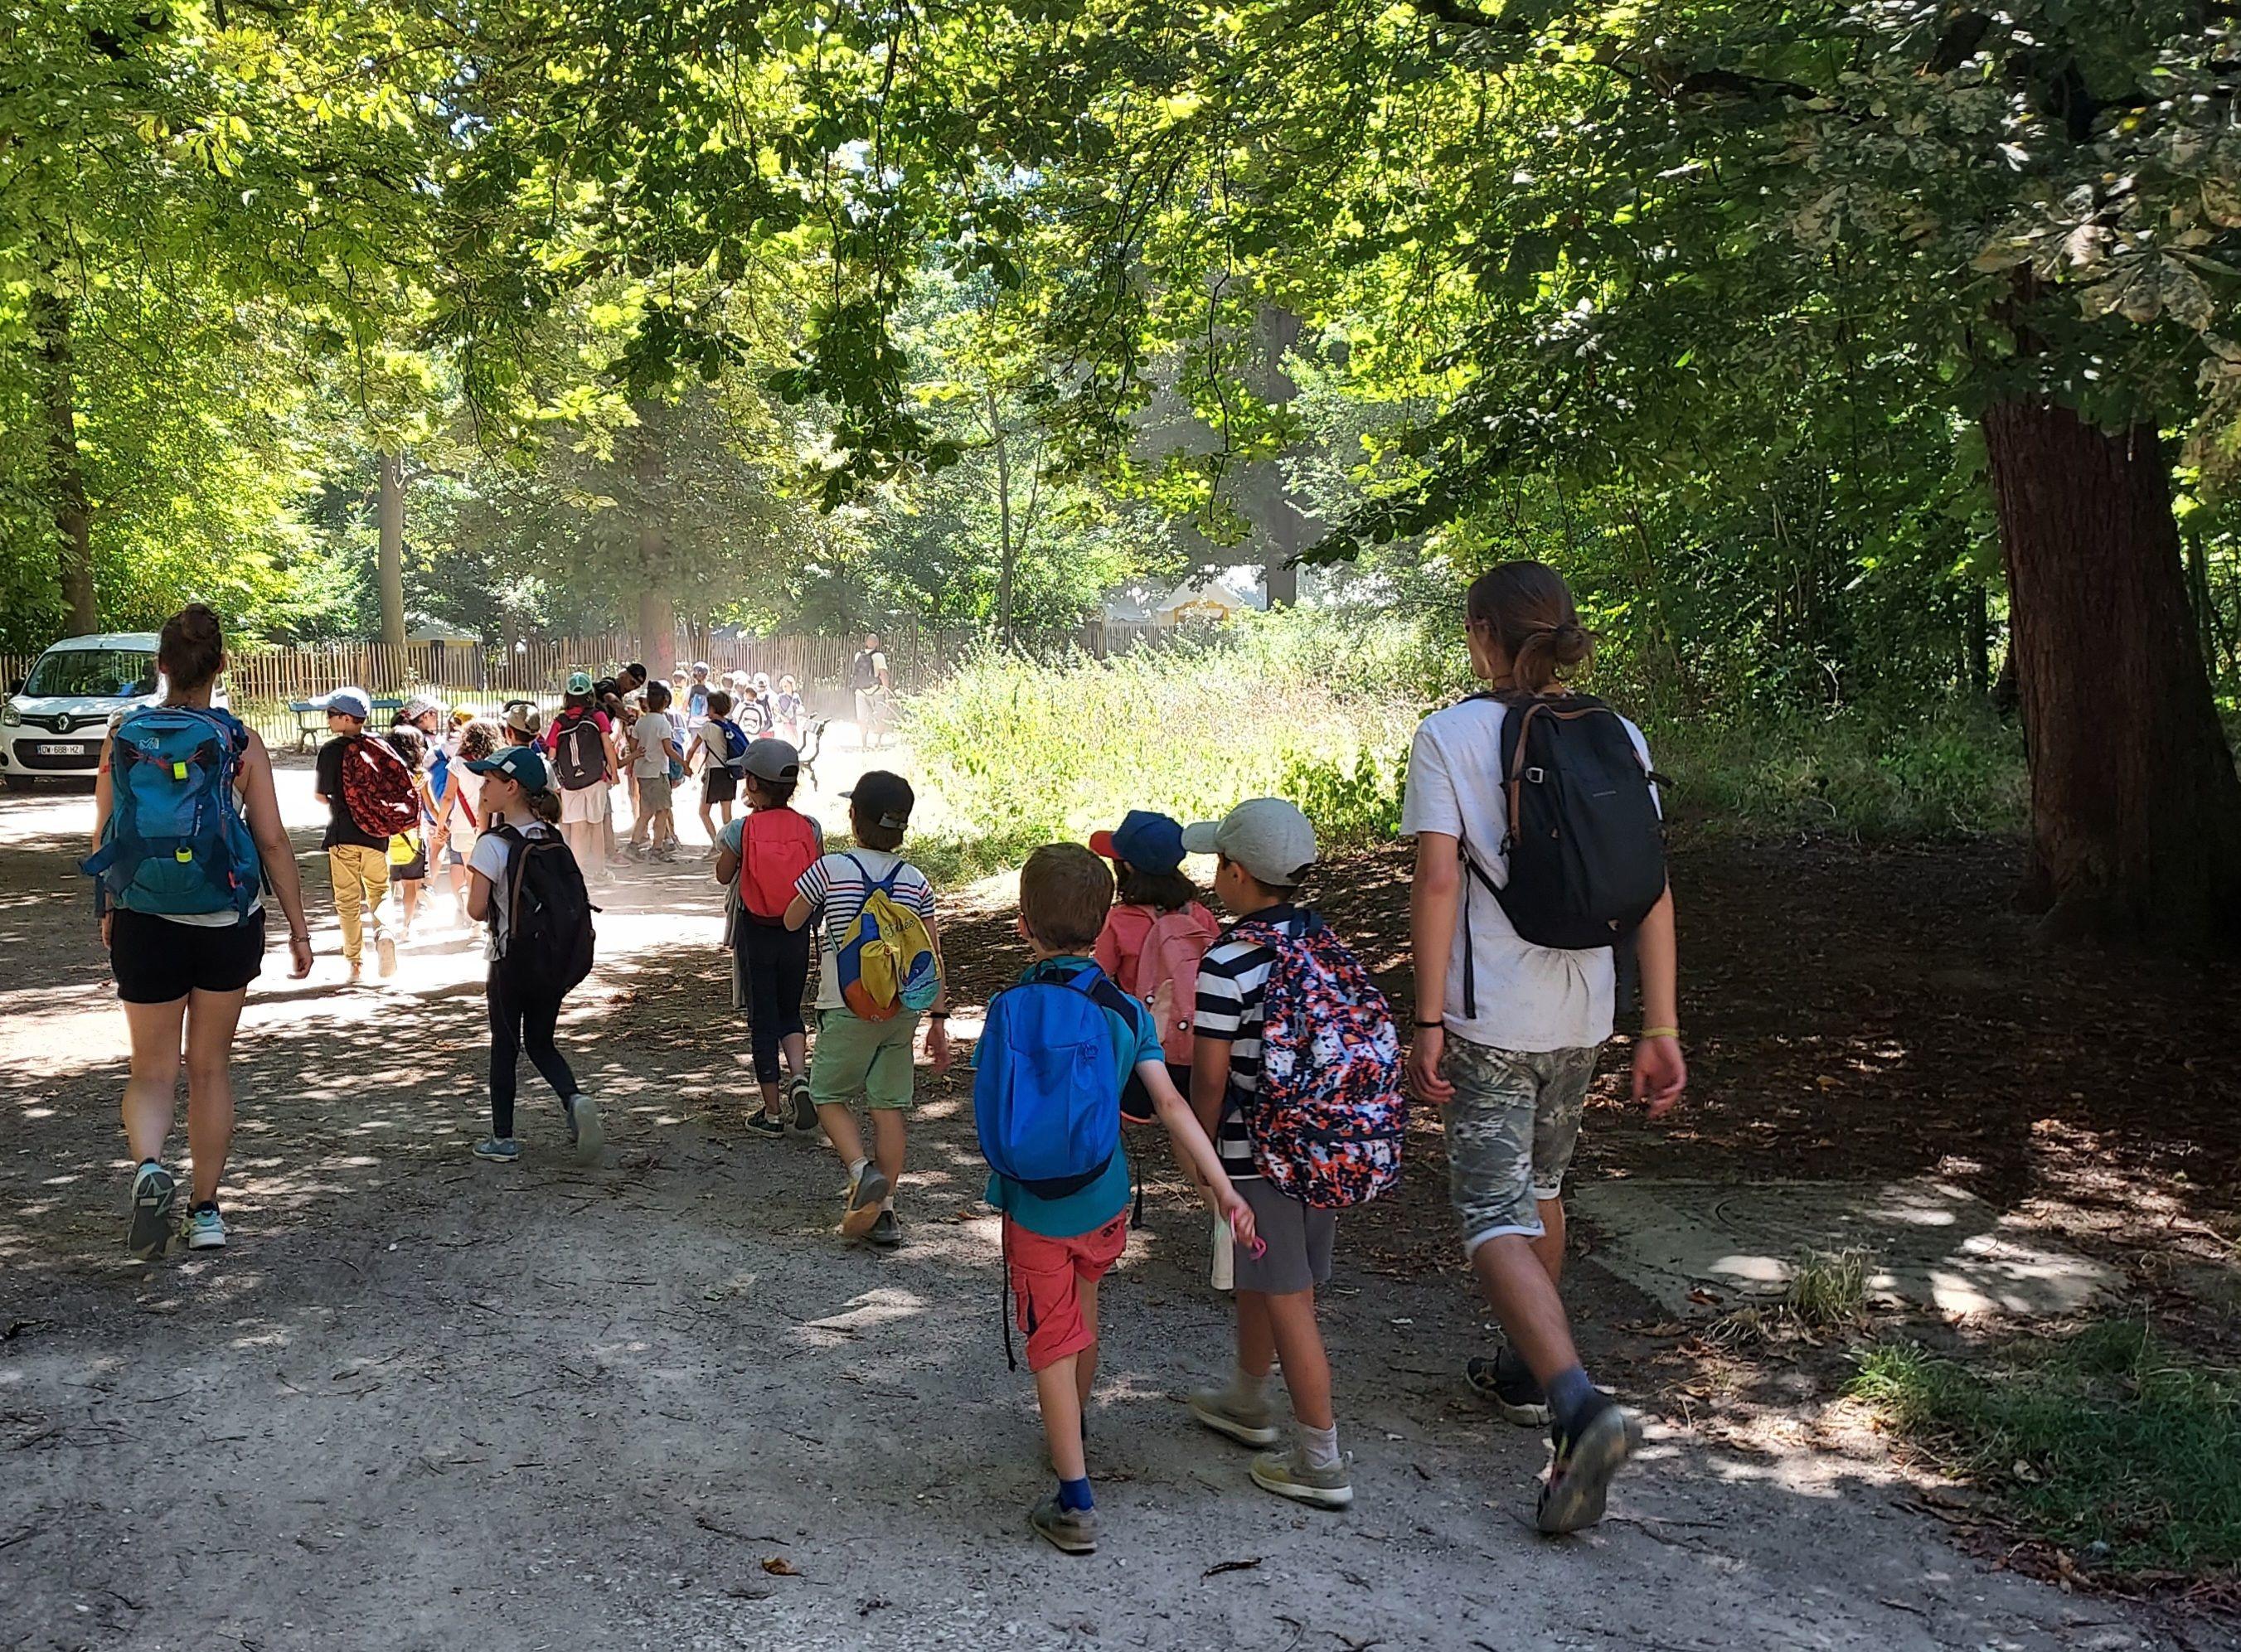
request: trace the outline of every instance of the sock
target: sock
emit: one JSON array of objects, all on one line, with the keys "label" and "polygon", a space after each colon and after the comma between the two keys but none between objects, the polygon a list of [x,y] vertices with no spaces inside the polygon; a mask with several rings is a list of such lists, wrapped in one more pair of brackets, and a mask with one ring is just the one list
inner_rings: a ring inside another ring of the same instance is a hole
[{"label": "sock", "polygon": [[1256,1410],[1266,1406],[1268,1377],[1251,1374],[1241,1366],[1234,1367],[1225,1396],[1227,1401],[1240,1410]]},{"label": "sock", "polygon": [[218,1207],[215,1200],[199,1201],[191,1206],[190,1214],[197,1214],[206,1210],[214,1214],[217,1212]]},{"label": "sock", "polygon": [[1575,1424],[1585,1420],[1600,1408],[1596,1403],[1602,1397],[1580,1365],[1575,1365],[1549,1380],[1545,1388],[1556,1422],[1568,1434],[1576,1434]]},{"label": "sock", "polygon": [[151,1157],[142,1160],[136,1173],[136,1177],[139,1171],[151,1167],[161,1168],[160,1162],[157,1159]]},{"label": "sock", "polygon": [[1306,1466],[1311,1468],[1326,1468],[1335,1466],[1340,1461],[1337,1431],[1335,1424],[1328,1428],[1315,1428],[1301,1422],[1297,1427],[1300,1449]]},{"label": "sock", "polygon": [[1060,1508],[1071,1512],[1088,1511],[1095,1508],[1089,1480],[1086,1476],[1079,1479],[1059,1481],[1058,1499]]},{"label": "sock", "polygon": [[852,1187],[860,1180],[869,1163],[868,1159],[860,1157],[851,1161],[848,1167]]}]

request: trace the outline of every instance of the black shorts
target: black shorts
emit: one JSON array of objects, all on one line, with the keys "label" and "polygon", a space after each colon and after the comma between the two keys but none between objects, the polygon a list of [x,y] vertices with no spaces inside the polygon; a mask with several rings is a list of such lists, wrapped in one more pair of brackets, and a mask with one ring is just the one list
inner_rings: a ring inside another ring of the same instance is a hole
[{"label": "black shorts", "polygon": [[704,801],[708,804],[733,802],[737,795],[737,778],[727,767],[712,766],[704,771]]},{"label": "black shorts", "polygon": [[113,908],[110,955],[121,1002],[150,1004],[171,1003],[195,991],[224,993],[243,990],[260,973],[265,943],[265,915],[262,909],[227,928],[184,924],[123,908]]}]

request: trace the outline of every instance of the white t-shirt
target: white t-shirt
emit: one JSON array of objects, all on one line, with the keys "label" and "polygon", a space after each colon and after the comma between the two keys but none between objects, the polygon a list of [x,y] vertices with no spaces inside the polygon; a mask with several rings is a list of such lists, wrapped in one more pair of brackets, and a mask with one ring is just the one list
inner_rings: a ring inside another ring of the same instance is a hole
[{"label": "white t-shirt", "polygon": [[669,759],[664,748],[666,743],[675,737],[675,729],[667,715],[659,712],[642,712],[632,729],[632,737],[638,743],[640,753],[632,764],[633,772],[641,779],[666,777],[669,771]]},{"label": "white t-shirt", "polygon": [[[505,898],[512,845],[505,838],[485,828],[477,840],[469,862],[471,869],[488,878],[493,886],[488,912],[489,938],[487,956],[493,960],[504,956],[506,942],[507,910]],[[552,828],[534,819],[519,828],[525,839],[552,836]]]},{"label": "white t-shirt", "polygon": [[796,893],[809,900],[819,925],[820,977],[816,1008],[840,1008],[844,1002],[837,975],[837,944],[867,901],[871,886],[866,878],[882,881],[897,870],[893,894],[896,902],[931,921],[935,916],[933,893],[924,874],[893,853],[861,848],[824,855],[797,881]]},{"label": "white t-shirt", "polygon": [[[1521,1053],[1598,1046],[1610,1036],[1614,1021],[1615,969],[1611,948],[1575,951],[1542,948],[1519,937],[1496,898],[1467,868],[1447,980],[1445,1020],[1451,1032],[1476,1044]],[[1502,846],[1508,826],[1502,765],[1502,730],[1508,709],[1496,700],[1472,699],[1434,713],[1421,723],[1411,749],[1401,831],[1404,836],[1434,832],[1460,838],[1469,858],[1497,887],[1506,886],[1509,871]],[[1474,966],[1475,1015],[1465,1012],[1464,966],[1467,932]],[[1637,726],[1626,720],[1627,732],[1647,768],[1649,747]]]}]

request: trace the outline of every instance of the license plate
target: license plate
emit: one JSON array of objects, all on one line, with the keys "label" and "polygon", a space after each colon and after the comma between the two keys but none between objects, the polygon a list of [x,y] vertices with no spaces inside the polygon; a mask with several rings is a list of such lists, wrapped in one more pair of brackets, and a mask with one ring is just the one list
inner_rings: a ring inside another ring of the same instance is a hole
[{"label": "license plate", "polygon": [[43,743],[35,746],[35,752],[38,756],[51,758],[84,759],[90,756],[90,750],[86,745],[77,743]]}]

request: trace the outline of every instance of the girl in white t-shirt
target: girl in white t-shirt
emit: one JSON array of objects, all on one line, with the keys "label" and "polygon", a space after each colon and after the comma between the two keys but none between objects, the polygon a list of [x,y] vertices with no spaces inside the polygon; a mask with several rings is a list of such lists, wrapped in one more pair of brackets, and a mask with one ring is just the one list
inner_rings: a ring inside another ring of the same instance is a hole
[{"label": "girl in white t-shirt", "polygon": [[[1591,1383],[1582,1368],[1556,1287],[1564,1249],[1561,1191],[1599,1050],[1613,1031],[1613,950],[1542,947],[1521,938],[1488,886],[1507,888],[1509,878],[1502,731],[1510,698],[1565,695],[1564,675],[1586,662],[1593,646],[1562,578],[1546,565],[1522,560],[1502,565],[1475,582],[1467,597],[1467,632],[1473,671],[1492,690],[1426,718],[1411,749],[1401,831],[1418,839],[1412,906],[1416,1030],[1406,1067],[1410,1089],[1442,1109],[1454,1203],[1472,1267],[1510,1340],[1493,1358],[1469,1361],[1466,1378],[1513,1422],[1551,1425],[1555,1456],[1535,1512],[1541,1530],[1570,1532],[1601,1520],[1609,1480],[1642,1440],[1641,1424]],[[1633,1094],[1658,1118],[1677,1103],[1687,1077],[1677,1033],[1674,914],[1669,888],[1636,930],[1646,1024],[1634,1043]],[[1646,772],[1649,754],[1639,729],[1625,726]]]},{"label": "girl in white t-shirt", "polygon": [[468,922],[467,910],[471,859],[482,826],[482,777],[467,765],[489,759],[502,746],[500,730],[487,721],[476,719],[461,732],[452,763],[449,764],[445,793],[438,802],[437,822],[428,846],[431,859],[439,854],[446,864],[462,926]]}]

